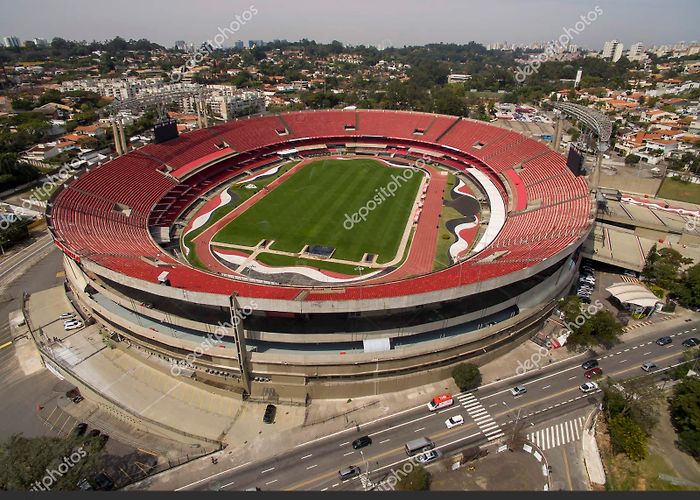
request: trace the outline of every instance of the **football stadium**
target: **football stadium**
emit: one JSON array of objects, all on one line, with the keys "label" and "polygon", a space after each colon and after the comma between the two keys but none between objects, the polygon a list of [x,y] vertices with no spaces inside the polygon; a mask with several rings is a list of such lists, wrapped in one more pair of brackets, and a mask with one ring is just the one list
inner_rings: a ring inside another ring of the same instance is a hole
[{"label": "football stadium", "polygon": [[536,332],[575,278],[581,246],[593,226],[593,205],[586,179],[543,143],[505,129],[459,117],[410,112],[350,109],[283,113],[251,117],[197,130],[134,150],[70,179],[50,200],[46,215],[54,240],[63,253],[67,294],[112,338],[161,361],[175,377],[187,377],[248,399],[302,401],[312,398],[341,398],[388,392],[447,378],[455,365],[464,361],[480,363],[493,359]]}]

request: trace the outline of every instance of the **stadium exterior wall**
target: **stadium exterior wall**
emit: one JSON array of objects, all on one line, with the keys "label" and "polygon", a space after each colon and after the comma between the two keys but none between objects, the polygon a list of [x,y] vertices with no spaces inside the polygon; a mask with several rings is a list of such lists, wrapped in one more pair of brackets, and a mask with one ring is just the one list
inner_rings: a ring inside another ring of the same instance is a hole
[{"label": "stadium exterior wall", "polygon": [[[367,353],[343,355],[341,363],[337,355],[250,353],[247,361],[249,374],[270,378],[270,383],[251,383],[251,396],[263,398],[273,388],[277,397],[301,403],[303,398],[350,397],[398,390],[396,386],[409,387],[446,378],[455,363],[466,361],[483,363],[513,348],[517,340],[523,340],[536,331],[554,306],[556,299],[569,289],[577,269],[570,260],[566,260],[560,270],[539,286],[525,294],[530,307],[514,317],[496,325],[463,335],[421,343],[417,345],[376,354]],[[72,260],[66,258],[67,276],[70,285],[81,304],[93,312],[95,319],[109,331],[115,331],[141,348],[154,352],[166,359],[183,359],[199,345],[165,336],[133,323],[103,308],[84,291],[82,279],[76,279],[82,272]],[[240,391],[236,358],[232,349],[229,356],[219,355],[210,361],[198,360],[194,378],[217,387],[225,386],[234,391]],[[222,378],[207,374],[207,369],[225,372],[230,376]],[[97,285],[88,275],[83,275],[87,283]]]}]

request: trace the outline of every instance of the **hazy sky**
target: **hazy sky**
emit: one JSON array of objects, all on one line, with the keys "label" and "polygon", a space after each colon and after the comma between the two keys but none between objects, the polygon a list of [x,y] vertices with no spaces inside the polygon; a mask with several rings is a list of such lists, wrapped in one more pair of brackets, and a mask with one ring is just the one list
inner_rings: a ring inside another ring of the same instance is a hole
[{"label": "hazy sky", "polygon": [[248,22],[243,23],[224,46],[236,39],[287,39],[291,41],[306,38],[327,42],[336,39],[349,44],[386,45],[398,46],[436,42],[466,43],[472,40],[483,43],[502,41],[516,42],[547,41],[558,37],[565,27],[574,27],[579,18],[599,6],[603,13],[574,38],[573,44],[600,50],[605,39],[617,38],[627,46],[636,41],[653,44],[700,40],[700,0],[438,0],[199,0],[0,0],[0,36],[15,35],[22,39],[37,37],[50,39],[55,36],[79,40],[103,40],[118,35],[128,38],[145,38],[170,46],[177,40],[200,41],[210,39],[253,5],[258,14],[247,13]]}]

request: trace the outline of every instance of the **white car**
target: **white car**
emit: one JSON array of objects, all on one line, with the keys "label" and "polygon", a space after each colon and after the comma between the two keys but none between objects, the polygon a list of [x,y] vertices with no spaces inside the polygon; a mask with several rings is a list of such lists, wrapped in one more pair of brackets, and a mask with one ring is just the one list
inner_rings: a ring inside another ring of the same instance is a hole
[{"label": "white car", "polygon": [[647,362],[642,365],[642,369],[647,372],[649,372],[657,368],[657,366],[655,363],[651,362]]},{"label": "white car", "polygon": [[78,321],[72,321],[64,324],[64,328],[67,332],[68,331],[79,329],[83,327],[83,326],[82,322]]},{"label": "white car", "polygon": [[583,384],[578,388],[584,393],[590,393],[598,390],[599,388],[598,384],[595,382],[587,382]]},{"label": "white car", "polygon": [[445,421],[446,428],[451,429],[457,426],[464,424],[464,418],[460,415],[456,415],[452,417]]},{"label": "white car", "polygon": [[59,319],[68,320],[75,318],[75,313],[64,313],[59,316]]},{"label": "white car", "polygon": [[511,394],[515,397],[519,396],[526,393],[528,391],[527,390],[524,386],[520,385],[511,389]]},{"label": "white car", "polygon": [[416,461],[421,464],[425,464],[433,461],[439,459],[439,453],[434,450],[430,450],[415,457]]}]

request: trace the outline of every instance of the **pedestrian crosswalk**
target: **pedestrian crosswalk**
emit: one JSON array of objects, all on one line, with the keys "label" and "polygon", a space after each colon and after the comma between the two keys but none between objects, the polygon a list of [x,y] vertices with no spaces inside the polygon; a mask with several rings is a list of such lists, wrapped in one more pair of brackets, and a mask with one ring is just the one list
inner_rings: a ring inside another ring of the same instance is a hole
[{"label": "pedestrian crosswalk", "polygon": [[585,420],[585,416],[580,417],[542,429],[527,435],[528,440],[534,443],[544,451],[574,442],[580,440]]},{"label": "pedestrian crosswalk", "polygon": [[620,275],[620,277],[623,282],[627,282],[637,284],[641,284],[641,281],[638,279],[637,278],[624,275]]},{"label": "pedestrian crosswalk", "polygon": [[501,429],[488,412],[472,393],[457,395],[458,400],[486,437],[489,442],[504,436],[504,434]]}]

